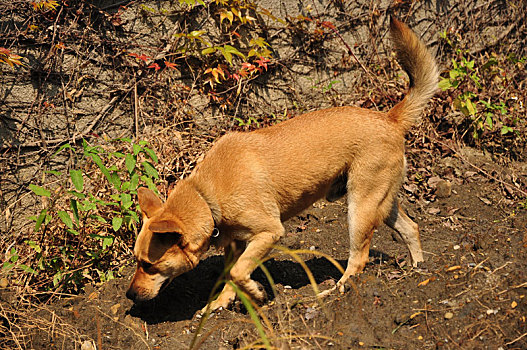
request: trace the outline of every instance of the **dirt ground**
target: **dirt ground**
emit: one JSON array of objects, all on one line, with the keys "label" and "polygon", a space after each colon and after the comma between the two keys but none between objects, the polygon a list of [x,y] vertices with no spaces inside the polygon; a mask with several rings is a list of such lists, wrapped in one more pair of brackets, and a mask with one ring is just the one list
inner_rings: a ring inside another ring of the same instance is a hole
[{"label": "dirt ground", "polygon": [[[363,274],[353,278],[350,290],[342,295],[334,293],[318,304],[304,269],[288,255],[273,259],[265,264],[276,284],[277,295],[272,296],[270,285],[260,269],[253,274],[267,289],[271,300],[260,309],[270,324],[267,334],[274,346],[285,349],[458,349],[527,349],[527,297],[526,263],[527,231],[527,215],[504,202],[500,183],[474,172],[473,166],[451,157],[438,163],[438,175],[452,184],[452,192],[437,193],[439,198],[431,202],[404,203],[409,213],[419,224],[426,261],[417,268],[410,268],[405,260],[407,253],[403,245],[393,242],[389,228],[383,226],[374,236],[370,253],[370,261]],[[177,278],[155,300],[135,306],[124,296],[134,267],[126,269],[128,278],[113,280],[99,288],[89,287],[84,294],[41,309],[37,314],[56,324],[53,331],[35,329],[28,336],[35,349],[78,349],[83,342],[83,349],[128,349],[187,349],[194,338],[198,347],[205,349],[235,349],[249,346],[260,338],[249,316],[239,302],[232,309],[213,313],[196,336],[201,319],[195,315],[204,306],[221,271],[223,262],[218,252],[212,251],[196,269]],[[280,243],[292,249],[314,250],[331,255],[345,267],[348,245],[345,202],[328,203],[321,201],[300,215],[286,223],[286,235]],[[339,271],[323,258],[308,254],[303,256],[321,289],[330,288],[339,277]],[[508,172],[487,162],[486,158],[471,150],[469,162],[485,171]],[[516,164],[514,170],[525,173],[525,164]]]}]

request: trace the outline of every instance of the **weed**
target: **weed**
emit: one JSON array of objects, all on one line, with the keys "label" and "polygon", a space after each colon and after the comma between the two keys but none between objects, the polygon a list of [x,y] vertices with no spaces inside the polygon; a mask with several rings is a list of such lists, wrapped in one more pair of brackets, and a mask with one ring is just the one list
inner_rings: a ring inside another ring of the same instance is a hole
[{"label": "weed", "polygon": [[[512,68],[507,66],[518,64],[523,65],[522,60],[514,60],[510,58],[505,58],[494,54],[489,57],[478,60],[469,58],[468,52],[459,49],[455,49],[456,56],[451,60],[451,66],[446,77],[440,81],[439,86],[443,91],[448,91],[453,97],[452,106],[462,114],[468,122],[469,128],[461,131],[464,136],[469,130],[473,140],[479,142],[485,133],[496,134],[500,136],[507,136],[511,135],[520,138],[520,134],[516,127],[519,120],[509,114],[510,106],[509,101],[514,101],[514,95],[507,100],[505,92],[508,88],[506,70]],[[455,40],[450,38],[444,31],[441,36],[451,47],[455,48],[456,44]],[[490,95],[488,89],[493,84],[501,93],[494,95]]]},{"label": "weed", "polygon": [[134,143],[130,138],[113,140],[110,144],[118,149],[110,151],[100,146],[92,146],[84,139],[81,147],[68,144],[62,145],[52,157],[57,157],[64,151],[69,151],[71,161],[77,165],[67,172],[54,170],[46,172],[59,180],[67,176],[67,181],[52,189],[30,184],[29,189],[47,203],[38,215],[29,218],[35,222],[34,229],[37,238],[25,240],[31,254],[30,263],[21,264],[16,251],[12,249],[9,260],[2,267],[4,271],[16,269],[31,273],[32,278],[40,280],[42,289],[55,289],[59,287],[67,291],[77,291],[88,281],[99,283],[114,278],[119,259],[117,250],[131,245],[139,222],[139,207],[131,200],[141,182],[157,193],[155,184],[159,176],[154,164],[158,162],[157,156],[144,140]]}]

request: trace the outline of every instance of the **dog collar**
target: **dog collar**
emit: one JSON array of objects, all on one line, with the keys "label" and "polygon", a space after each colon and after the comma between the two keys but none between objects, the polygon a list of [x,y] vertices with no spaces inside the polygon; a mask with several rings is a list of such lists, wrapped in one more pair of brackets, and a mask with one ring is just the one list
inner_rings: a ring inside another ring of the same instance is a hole
[{"label": "dog collar", "polygon": [[219,236],[220,232],[218,228],[216,227],[214,227],[211,235],[212,238],[217,238]]}]

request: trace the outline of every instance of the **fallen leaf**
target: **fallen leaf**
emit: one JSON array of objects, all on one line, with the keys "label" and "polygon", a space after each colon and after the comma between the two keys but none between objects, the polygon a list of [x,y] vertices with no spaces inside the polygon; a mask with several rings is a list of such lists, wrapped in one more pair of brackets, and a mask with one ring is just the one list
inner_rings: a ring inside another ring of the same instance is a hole
[{"label": "fallen leaf", "polygon": [[431,281],[430,278],[427,279],[419,283],[418,286],[425,286]]},{"label": "fallen leaf", "polygon": [[455,271],[461,269],[461,266],[457,265],[446,269],[446,273],[447,272]]},{"label": "fallen leaf", "polygon": [[492,203],[489,199],[482,197],[478,197],[481,201],[487,205],[492,205]]}]

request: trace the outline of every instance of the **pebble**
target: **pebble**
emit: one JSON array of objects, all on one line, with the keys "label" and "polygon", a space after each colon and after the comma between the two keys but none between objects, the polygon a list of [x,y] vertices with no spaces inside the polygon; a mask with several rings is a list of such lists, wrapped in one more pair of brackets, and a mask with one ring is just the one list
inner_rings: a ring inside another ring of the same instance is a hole
[{"label": "pebble", "polygon": [[311,251],[313,251],[317,248],[314,246],[310,246],[309,249]]},{"label": "pebble", "polygon": [[460,246],[458,245],[454,245],[453,249],[455,250],[459,250],[460,248]]},{"label": "pebble", "polygon": [[116,315],[119,310],[119,309],[121,305],[118,303],[114,305],[110,308],[111,313],[114,315]]},{"label": "pebble", "polygon": [[88,340],[87,340],[83,342],[81,346],[81,350],[95,350],[95,348],[92,342]]},{"label": "pebble", "polygon": [[452,184],[447,180],[440,180],[436,185],[436,193],[437,197],[442,198],[446,198],[451,196],[452,190]]},{"label": "pebble", "polygon": [[452,315],[454,314],[450,312],[446,312],[444,316],[444,318],[448,320],[448,319],[452,319],[454,315]]}]

